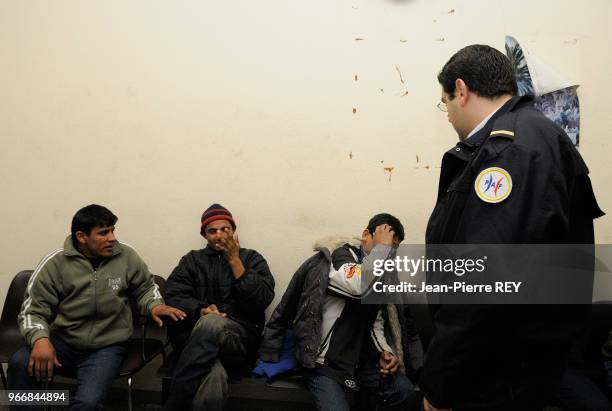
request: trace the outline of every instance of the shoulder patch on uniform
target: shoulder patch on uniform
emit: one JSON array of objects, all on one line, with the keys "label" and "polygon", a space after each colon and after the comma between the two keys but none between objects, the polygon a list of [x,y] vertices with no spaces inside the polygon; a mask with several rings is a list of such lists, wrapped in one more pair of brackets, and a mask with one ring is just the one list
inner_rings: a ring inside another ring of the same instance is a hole
[{"label": "shoulder patch on uniform", "polygon": [[490,136],[502,135],[514,137],[514,132],[506,130],[495,130],[490,133]]},{"label": "shoulder patch on uniform", "polygon": [[502,168],[496,167],[490,167],[481,171],[478,175],[474,183],[474,189],[478,197],[483,201],[490,203],[499,203],[505,200],[510,194],[512,190],[512,179],[509,172]]}]

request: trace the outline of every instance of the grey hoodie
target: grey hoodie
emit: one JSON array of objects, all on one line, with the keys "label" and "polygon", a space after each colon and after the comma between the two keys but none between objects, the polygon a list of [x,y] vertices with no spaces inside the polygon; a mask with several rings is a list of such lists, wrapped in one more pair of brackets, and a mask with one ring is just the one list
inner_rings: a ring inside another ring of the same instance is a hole
[{"label": "grey hoodie", "polygon": [[24,297],[24,301],[18,320],[20,331],[31,347],[37,339],[48,337],[52,333],[74,348],[81,349],[96,349],[128,340],[133,332],[132,319],[129,298],[135,299],[142,314],[148,315],[154,306],[163,304],[163,299],[145,263],[132,248],[117,241],[114,245],[112,256],[103,260],[97,269],[80,253],[75,248],[69,235],[64,244],[64,248],[54,251],[43,258],[34,271],[29,281]]}]

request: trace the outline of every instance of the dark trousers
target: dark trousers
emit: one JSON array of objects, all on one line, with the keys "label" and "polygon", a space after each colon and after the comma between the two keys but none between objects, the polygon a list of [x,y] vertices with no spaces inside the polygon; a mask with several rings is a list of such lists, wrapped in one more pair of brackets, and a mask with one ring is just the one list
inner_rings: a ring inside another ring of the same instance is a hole
[{"label": "dark trousers", "polygon": [[563,375],[555,403],[557,405],[564,410],[599,411],[608,411],[612,410],[612,405],[606,396],[594,382],[578,369],[568,368]]},{"label": "dark trousers", "polygon": [[[96,410],[102,408],[102,404],[114,379],[117,375],[122,362],[125,349],[124,345],[114,345],[95,350],[75,350],[58,338],[51,336],[51,342],[56,352],[57,357],[62,366],[61,368],[55,367],[54,374],[67,375],[76,375],[78,386],[74,398],[70,398],[70,411],[85,410]],[[34,376],[29,376],[27,369],[31,350],[28,345],[15,353],[9,361],[8,372],[8,390],[34,390],[41,389],[41,383],[37,381]],[[17,411],[25,411],[31,409],[42,409],[42,405],[30,407],[20,406],[13,408]]]},{"label": "dark trousers", "polygon": [[173,374],[173,378],[168,399],[164,407],[166,411],[176,411],[188,409],[222,410],[228,395],[228,376],[225,367],[241,364],[246,360],[247,333],[243,326],[230,319],[213,314],[209,314],[200,318],[196,324],[178,360]]},{"label": "dark trousers", "polygon": [[[351,392],[356,400],[356,408],[360,410],[400,410],[411,411],[420,409],[420,398],[417,394],[411,381],[400,371],[391,376],[381,377],[377,367],[373,364],[372,367],[363,368],[359,370],[360,392]],[[347,397],[347,391],[334,379],[319,373],[315,370],[308,378],[308,386],[315,399],[317,409],[321,411],[349,411],[350,407]]]}]

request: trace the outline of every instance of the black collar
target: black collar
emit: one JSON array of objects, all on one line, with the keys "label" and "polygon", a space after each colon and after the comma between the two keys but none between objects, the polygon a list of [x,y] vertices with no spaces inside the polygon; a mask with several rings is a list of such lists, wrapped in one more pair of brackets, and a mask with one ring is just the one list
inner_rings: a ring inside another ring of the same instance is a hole
[{"label": "black collar", "polygon": [[524,106],[533,104],[533,98],[530,96],[514,96],[498,109],[495,113],[487,122],[484,127],[475,134],[470,137],[469,141],[460,141],[454,147],[446,152],[448,153],[465,160],[470,157],[475,150],[482,145],[489,135],[496,120],[503,115],[516,109]]},{"label": "black collar", "polygon": [[205,254],[212,255],[219,255],[223,253],[214,249],[208,244],[207,244],[205,248],[203,250]]}]

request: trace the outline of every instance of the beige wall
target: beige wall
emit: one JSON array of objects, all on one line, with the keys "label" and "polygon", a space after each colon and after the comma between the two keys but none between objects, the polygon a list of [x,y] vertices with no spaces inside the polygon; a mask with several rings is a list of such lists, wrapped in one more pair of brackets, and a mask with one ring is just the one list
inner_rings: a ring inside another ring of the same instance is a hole
[{"label": "beige wall", "polygon": [[[458,49],[471,43],[486,43],[503,50],[504,34],[512,34],[544,60],[581,85],[579,92],[582,114],[581,150],[591,169],[593,182],[603,210],[612,211],[610,152],[612,86],[609,80],[612,2],[608,0],[577,1],[406,0],[214,1],[37,1],[3,0],[0,4],[0,218],[3,234],[0,238],[0,304],[15,271],[33,267],[45,253],[60,247],[76,209],[92,202],[108,205],[119,217],[118,236],[136,248],[154,272],[167,276],[183,253],[202,245],[198,233],[200,212],[213,202],[220,202],[235,213],[243,246],[257,249],[266,256],[277,279],[277,298],[282,294],[293,271],[308,254],[314,239],[334,233],[358,233],[372,214],[384,210],[399,216],[407,228],[407,243],[423,243],[425,225],[435,199],[441,154],[457,140],[443,113],[435,108],[440,96],[435,76],[445,61]],[[598,242],[612,242],[611,219],[603,218],[596,225]],[[395,166],[390,182],[382,167]]]}]

